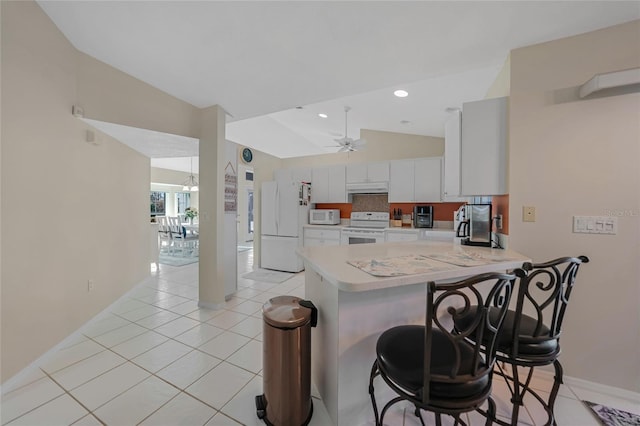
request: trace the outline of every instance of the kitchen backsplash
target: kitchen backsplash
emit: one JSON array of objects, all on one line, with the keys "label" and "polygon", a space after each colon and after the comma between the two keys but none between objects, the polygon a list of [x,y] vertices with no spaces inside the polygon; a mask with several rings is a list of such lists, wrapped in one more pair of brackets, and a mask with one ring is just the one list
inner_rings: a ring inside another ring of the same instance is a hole
[{"label": "kitchen backsplash", "polygon": [[[400,208],[404,214],[412,214],[414,205],[418,204],[422,205],[427,204],[433,205],[434,209],[434,226],[446,228],[453,226],[453,214],[463,203],[458,202],[454,203],[388,203],[386,194],[379,194],[363,195],[353,194],[353,204],[349,203],[318,203],[315,208],[324,209],[339,209],[341,218],[344,219],[349,219],[352,211],[388,211],[391,215],[393,210]],[[375,197],[378,199],[367,199],[367,197]],[[361,197],[364,197],[359,201],[357,200]],[[450,222],[445,224],[444,222]]]},{"label": "kitchen backsplash", "polygon": [[[353,194],[352,203],[318,203],[315,208],[324,209],[339,209],[341,218],[348,220],[352,211],[388,211],[391,215],[394,209],[401,209],[404,214],[410,214],[416,204],[425,205],[433,205],[434,209],[434,227],[439,228],[449,228],[453,226],[453,213],[464,203],[456,202],[449,202],[431,203],[427,202],[419,203],[388,203],[387,194]],[[503,229],[494,231],[507,235],[509,234],[509,195],[502,195],[498,196],[493,196],[493,215],[503,214]]]},{"label": "kitchen backsplash", "polygon": [[352,197],[352,212],[389,212],[388,194],[354,194]]}]

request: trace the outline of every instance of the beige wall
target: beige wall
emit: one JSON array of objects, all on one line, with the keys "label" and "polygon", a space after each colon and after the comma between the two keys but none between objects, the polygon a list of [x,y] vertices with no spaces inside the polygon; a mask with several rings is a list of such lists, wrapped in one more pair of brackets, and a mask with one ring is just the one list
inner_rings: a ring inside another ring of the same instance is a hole
[{"label": "beige wall", "polygon": [[485,98],[490,99],[500,97],[509,96],[510,92],[511,78],[511,57],[512,56],[508,55],[503,66],[497,76],[490,88],[488,90]]},{"label": "beige wall", "polygon": [[77,52],[77,96],[76,103],[84,108],[84,117],[97,120],[173,134],[198,138],[200,129],[200,113],[198,108],[165,93],[143,82],[81,52]]},{"label": "beige wall", "polygon": [[363,149],[355,152],[346,152],[282,159],[282,168],[307,167],[315,167],[324,165],[382,161],[388,160],[440,156],[444,155],[444,139],[442,138],[362,129],[359,136],[367,141]]},{"label": "beige wall", "polygon": [[[76,101],[77,53],[35,2],[2,2],[2,63],[1,67],[2,103],[2,212],[2,273],[1,277],[2,377],[4,382],[62,340],[149,274],[148,196],[150,167],[147,158],[103,134],[99,135],[100,146],[85,143],[86,124],[71,115],[71,107]],[[87,280],[93,280],[96,286],[92,292],[87,291]]]},{"label": "beige wall", "polygon": [[[597,73],[640,67],[640,22],[636,21],[587,34],[514,50],[511,54],[510,140],[510,244],[513,249],[540,261],[568,255],[587,255],[592,261],[582,267],[566,318],[562,341],[563,352],[561,357],[566,375],[638,392],[640,388],[640,194],[640,93],[578,100],[576,88]],[[572,215],[607,215],[610,211],[620,213],[618,235],[572,234]],[[522,223],[522,205],[536,206],[537,222]]]},{"label": "beige wall", "polygon": [[[191,173],[179,171],[160,168],[155,167],[151,167],[150,172],[150,181],[154,183],[163,184],[182,185],[188,178]],[[198,175],[194,173],[197,179]]]}]

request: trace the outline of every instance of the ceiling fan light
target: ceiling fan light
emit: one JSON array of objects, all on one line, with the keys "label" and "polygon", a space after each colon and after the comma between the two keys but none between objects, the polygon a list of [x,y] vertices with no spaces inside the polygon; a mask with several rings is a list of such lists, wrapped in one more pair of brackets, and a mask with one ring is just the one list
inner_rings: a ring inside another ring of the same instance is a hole
[{"label": "ceiling fan light", "polygon": [[408,96],[408,92],[402,89],[399,89],[394,91],[394,95],[397,97],[403,98]]},{"label": "ceiling fan light", "polygon": [[185,185],[182,187],[182,191],[189,191],[190,189],[191,188],[187,185]]},{"label": "ceiling fan light", "polygon": [[192,187],[191,186],[191,191],[195,192],[199,191],[199,187],[196,185]]}]

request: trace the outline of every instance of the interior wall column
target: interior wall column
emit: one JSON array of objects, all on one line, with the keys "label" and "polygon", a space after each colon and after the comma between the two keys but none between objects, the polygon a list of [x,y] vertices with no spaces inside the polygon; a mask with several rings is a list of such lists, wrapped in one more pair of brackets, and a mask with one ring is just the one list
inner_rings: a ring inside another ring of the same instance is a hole
[{"label": "interior wall column", "polygon": [[201,110],[201,125],[199,149],[199,237],[200,241],[199,260],[199,306],[210,308],[217,308],[222,306],[225,300],[224,281],[224,214],[225,119],[225,111],[217,105]]}]

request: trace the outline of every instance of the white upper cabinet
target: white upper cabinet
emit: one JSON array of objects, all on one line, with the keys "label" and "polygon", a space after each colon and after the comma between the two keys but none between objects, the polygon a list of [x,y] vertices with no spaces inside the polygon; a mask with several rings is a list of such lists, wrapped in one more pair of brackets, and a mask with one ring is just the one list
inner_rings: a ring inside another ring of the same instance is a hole
[{"label": "white upper cabinet", "polygon": [[442,197],[441,189],[442,163],[442,157],[432,157],[414,160],[415,173],[414,190],[414,198],[416,202],[432,202],[441,201]]},{"label": "white upper cabinet", "polygon": [[362,163],[348,164],[346,167],[346,183],[356,183],[379,182],[385,182],[389,181],[389,162],[378,162],[374,163]]},{"label": "white upper cabinet", "polygon": [[460,160],[460,195],[469,196],[508,194],[507,183],[507,119],[507,97],[489,99],[463,104],[461,133]]},{"label": "white upper cabinet", "polygon": [[286,169],[281,169],[275,170],[274,175],[275,180],[279,182],[283,182],[292,181],[299,183],[300,182],[311,182],[311,168],[288,168]]},{"label": "white upper cabinet", "polygon": [[460,160],[461,138],[461,111],[454,111],[445,123],[445,153],[443,165],[444,166],[443,193],[443,201],[464,201],[464,198],[460,196]]},{"label": "white upper cabinet", "polygon": [[441,201],[441,187],[442,161],[441,157],[430,157],[428,158],[406,160],[395,160],[390,162],[390,172],[388,202],[437,202]]},{"label": "white upper cabinet", "polygon": [[345,180],[346,174],[346,165],[334,165],[325,167],[313,168],[311,175],[311,201],[314,203],[347,203],[347,197]]},{"label": "white upper cabinet", "polygon": [[390,174],[388,200],[390,202],[407,202],[414,201],[414,184],[415,180],[414,159],[408,160],[396,160],[390,161]]}]

